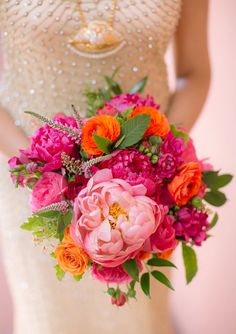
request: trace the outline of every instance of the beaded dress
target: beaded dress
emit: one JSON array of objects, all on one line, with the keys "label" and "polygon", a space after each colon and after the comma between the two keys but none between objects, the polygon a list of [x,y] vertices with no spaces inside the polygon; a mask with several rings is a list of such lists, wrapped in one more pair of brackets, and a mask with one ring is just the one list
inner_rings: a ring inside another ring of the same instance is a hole
[{"label": "beaded dress", "polygon": [[[0,89],[0,103],[11,115],[15,121],[16,126],[21,126],[29,136],[37,125],[30,117],[23,114],[24,110],[31,110],[50,117],[58,112],[70,113],[70,106],[73,102],[81,113],[85,113],[85,103],[83,92],[87,84],[95,87],[104,86],[103,74],[110,75],[120,65],[117,79],[126,91],[137,81],[144,76],[149,75],[146,91],[155,97],[164,112],[167,108],[169,95],[166,67],[164,57],[169,42],[177,26],[181,9],[181,0],[118,0],[114,27],[124,35],[126,44],[121,51],[102,59],[91,59],[77,55],[67,47],[68,38],[79,28],[81,24],[75,1],[51,0],[0,0],[0,30],[2,34],[2,49],[4,60],[4,67]],[[152,289],[152,299],[148,300],[139,290],[138,301],[133,301],[121,309],[110,305],[103,285],[95,282],[89,277],[85,277],[80,283],[76,282],[69,276],[61,283],[57,282],[53,267],[53,260],[43,254],[38,247],[34,247],[28,233],[20,230],[19,226],[30,213],[28,207],[28,194],[23,189],[15,190],[8,176],[6,159],[0,156],[0,230],[1,246],[8,280],[14,304],[14,334],[89,334],[97,331],[105,334],[110,333],[149,334],[158,333],[163,334],[172,333],[167,310],[167,289],[154,282]],[[82,8],[88,20],[106,19],[112,2],[108,0],[82,0]]]}]

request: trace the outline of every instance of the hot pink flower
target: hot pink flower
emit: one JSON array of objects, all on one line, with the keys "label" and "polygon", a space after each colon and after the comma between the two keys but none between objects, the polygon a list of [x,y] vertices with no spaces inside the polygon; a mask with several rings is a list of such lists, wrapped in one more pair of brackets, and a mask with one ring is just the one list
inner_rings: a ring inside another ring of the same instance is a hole
[{"label": "hot pink flower", "polygon": [[107,168],[111,169],[114,177],[122,179],[127,181],[131,186],[136,185],[143,184],[147,189],[147,196],[151,196],[155,192],[156,186],[156,176],[155,171],[153,167],[149,158],[138,150],[136,149],[126,149],[121,151],[120,151],[110,159],[106,160],[101,163],[101,168]]},{"label": "hot pink flower", "polygon": [[113,284],[111,283],[119,284],[123,284],[130,283],[133,279],[126,273],[122,267],[123,266],[118,266],[113,268],[109,268],[105,267],[99,268],[99,266],[98,265],[94,263],[92,267],[92,272],[91,272],[94,279],[100,281],[101,283],[108,284]]},{"label": "hot pink flower", "polygon": [[31,195],[31,199],[30,199],[32,211],[36,211],[39,209],[49,205],[60,201],[63,200],[63,195],[67,188],[67,183],[65,178],[59,174],[51,172],[46,172],[48,173],[44,173],[34,187]]},{"label": "hot pink flower", "polygon": [[[73,153],[75,146],[75,142],[65,134],[47,125],[42,126],[44,127],[39,128],[31,138],[31,145],[29,149],[20,151],[24,154],[29,158],[34,160],[39,161],[45,164],[43,170],[44,171],[54,171],[62,167],[61,153],[64,152],[69,155]],[[73,117],[69,117],[59,114],[52,119],[61,123],[61,124],[76,128],[77,128],[77,123]]]},{"label": "hot pink flower", "polygon": [[142,98],[139,94],[135,93],[136,94],[122,94],[114,97],[109,101],[106,102],[104,108],[98,110],[98,113],[108,113],[114,115],[115,111],[117,112],[115,113],[123,112],[132,107],[137,106],[149,106],[158,109],[161,107],[155,103],[153,97],[149,96],[149,95],[144,98]]},{"label": "hot pink flower", "polygon": [[208,220],[208,215],[205,213],[197,211],[195,208],[191,207],[182,207],[177,213],[176,221],[174,225],[175,230],[176,232],[176,236],[180,237],[187,241],[192,240],[196,245],[201,246],[201,243],[207,238],[207,234],[206,232],[209,224],[207,218]]},{"label": "hot pink flower", "polygon": [[145,251],[154,253],[163,252],[175,249],[177,245],[176,235],[175,234],[175,230],[173,226],[174,221],[174,217],[169,215],[167,215],[158,227],[154,234],[152,234],[145,244],[144,249]]},{"label": "hot pink flower", "polygon": [[159,206],[152,200],[146,196],[146,187],[143,185],[132,186],[124,180],[114,178],[110,169],[104,169],[97,172],[89,181],[87,187],[80,192],[74,203],[74,214],[71,231],[72,237],[77,243],[81,245],[92,260],[106,267],[116,267],[124,262],[128,259],[134,257],[141,248],[146,240],[155,232],[162,219],[162,212]]}]

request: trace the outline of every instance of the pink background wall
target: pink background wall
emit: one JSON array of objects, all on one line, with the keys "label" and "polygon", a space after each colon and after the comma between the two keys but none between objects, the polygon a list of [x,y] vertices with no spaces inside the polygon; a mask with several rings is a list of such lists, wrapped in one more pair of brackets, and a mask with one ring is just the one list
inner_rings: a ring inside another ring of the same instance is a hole
[{"label": "pink background wall", "polygon": [[[225,207],[219,210],[221,219],[213,232],[214,236],[198,251],[199,267],[199,274],[187,288],[184,281],[184,272],[179,269],[175,276],[175,282],[176,291],[172,296],[172,306],[174,317],[179,328],[179,333],[184,334],[236,334],[236,295],[235,291],[236,275],[236,263],[235,259],[236,253],[236,221],[235,217],[236,199],[236,179],[225,190],[230,200]],[[210,8],[209,43],[213,73],[211,91],[205,109],[192,133],[200,156],[205,157],[210,156],[212,161],[216,168],[220,168],[224,171],[233,173],[236,177],[236,149],[235,145],[236,125],[236,109],[235,105],[236,93],[236,47],[235,43],[236,25],[236,0],[212,0]],[[177,257],[178,269],[182,268],[182,261],[179,250]]]},{"label": "pink background wall", "polygon": [[[176,259],[179,269],[174,277],[176,292],[171,294],[171,301],[173,318],[180,334],[232,334],[236,333],[236,296],[235,292],[236,272],[235,262],[236,248],[236,223],[234,215],[236,204],[235,195],[235,181],[225,190],[230,200],[224,208],[219,210],[221,220],[214,230],[214,236],[205,244],[203,248],[198,250],[199,268],[199,273],[190,286],[185,286],[183,269],[180,251],[177,252]],[[210,48],[213,74],[211,90],[205,109],[192,133],[200,156],[205,157],[210,156],[213,163],[216,167],[236,175],[236,152],[234,136],[236,132],[236,112],[235,107],[236,89],[235,85],[236,71],[236,48],[235,44],[236,22],[235,18],[236,0],[212,0],[210,8],[210,22],[209,26]],[[0,334],[11,334],[11,305],[4,278],[0,259]]]}]

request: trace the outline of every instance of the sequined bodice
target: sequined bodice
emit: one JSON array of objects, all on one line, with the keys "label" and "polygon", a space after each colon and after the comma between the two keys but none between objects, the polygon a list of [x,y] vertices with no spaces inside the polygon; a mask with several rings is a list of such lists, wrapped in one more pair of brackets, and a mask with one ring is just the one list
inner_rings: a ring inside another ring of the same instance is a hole
[{"label": "sequined bodice", "polygon": [[[34,129],[28,116],[23,115],[23,110],[32,110],[50,116],[58,112],[70,112],[70,106],[73,102],[80,110],[83,115],[85,111],[85,101],[83,93],[87,85],[96,87],[104,85],[103,76],[111,74],[116,68],[120,66],[117,78],[125,90],[129,89],[135,82],[146,75],[150,76],[146,89],[148,93],[154,95],[164,111],[167,105],[169,94],[164,56],[169,42],[177,25],[181,7],[181,0],[118,0],[114,27],[125,36],[126,46],[115,54],[103,59],[88,59],[73,53],[67,46],[68,39],[81,25],[80,18],[76,9],[75,1],[51,0],[0,0],[0,29],[2,33],[2,45],[4,57],[4,69],[0,93],[0,102],[13,116],[17,124],[22,126],[29,133]],[[82,3],[83,9],[88,20],[97,19],[104,19],[108,17],[111,4],[110,0],[84,0]]]}]

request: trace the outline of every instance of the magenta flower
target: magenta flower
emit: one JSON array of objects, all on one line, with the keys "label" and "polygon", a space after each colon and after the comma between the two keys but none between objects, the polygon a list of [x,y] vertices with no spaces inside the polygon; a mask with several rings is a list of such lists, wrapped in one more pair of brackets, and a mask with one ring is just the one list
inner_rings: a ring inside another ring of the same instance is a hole
[{"label": "magenta flower", "polygon": [[161,146],[161,152],[163,155],[169,153],[167,154],[171,154],[174,157],[180,162],[183,162],[182,155],[185,150],[183,138],[176,138],[171,131],[170,131],[165,138],[163,143]]},{"label": "magenta flower", "polygon": [[158,227],[154,234],[152,234],[148,240],[146,242],[144,246],[144,250],[148,252],[156,253],[168,251],[175,249],[178,243],[176,239],[175,230],[173,226],[174,221],[174,217],[170,215],[166,215],[161,223]]},{"label": "magenta flower", "polygon": [[109,101],[106,102],[103,109],[99,109],[97,113],[113,113],[115,109],[117,113],[121,112],[121,113],[132,107],[139,106],[149,106],[158,109],[161,107],[155,103],[153,97],[149,96],[149,95],[145,98],[140,97],[140,95],[136,93],[137,94],[122,94],[114,97]]},{"label": "magenta flower", "polygon": [[209,224],[207,218],[208,220],[208,215],[205,213],[196,210],[195,208],[191,207],[183,207],[177,212],[176,221],[174,224],[175,232],[176,232],[176,236],[182,238],[186,241],[193,241],[196,245],[201,246],[201,243],[207,238],[207,234],[206,232]]},{"label": "magenta flower", "polygon": [[115,178],[119,178],[127,181],[131,186],[142,184],[147,188],[147,196],[151,196],[154,194],[156,187],[156,178],[155,171],[151,163],[149,158],[138,150],[136,149],[127,149],[120,151],[114,156],[108,160],[103,161],[101,164],[101,168],[110,168]]},{"label": "magenta flower", "polygon": [[68,182],[68,186],[66,191],[65,193],[65,197],[71,200],[74,200],[78,195],[81,190],[87,185],[88,181],[88,179],[84,177],[86,176],[81,175],[77,175],[76,174],[75,179],[76,180]]},{"label": "magenta flower", "polygon": [[[45,172],[59,170],[62,166],[61,153],[64,152],[69,155],[73,154],[75,147],[75,142],[64,133],[51,127],[46,124],[43,127],[39,128],[31,138],[31,144],[30,148],[26,150],[22,150],[21,153],[25,154],[29,159],[35,160],[44,163],[43,171]],[[52,119],[55,120],[61,123],[61,124],[76,128],[77,128],[77,124],[74,118],[59,114]]]},{"label": "magenta flower", "polygon": [[172,154],[168,153],[164,154],[162,154],[159,159],[158,162],[156,170],[157,170],[157,174],[160,179],[171,178],[174,176],[177,171],[179,165],[178,161]]},{"label": "magenta flower", "polygon": [[64,198],[64,192],[66,191],[67,187],[67,182],[65,178],[59,174],[52,172],[47,172],[42,175],[39,180],[35,185],[32,192],[30,200],[32,211],[36,211],[51,204],[62,201]]},{"label": "magenta flower", "polygon": [[183,138],[177,138],[173,135],[171,131],[167,134],[167,135],[162,144],[160,150],[160,156],[158,162],[156,166],[156,172],[159,179],[161,180],[173,177],[177,171],[178,168],[183,161],[182,156],[182,155],[184,151],[184,143]]},{"label": "magenta flower", "polygon": [[111,283],[118,284],[126,284],[130,283],[133,279],[125,272],[121,265],[113,268],[109,268],[105,267],[99,268],[99,267],[95,262],[92,267],[92,269],[91,273],[93,278],[98,281],[105,284],[113,284]]}]

